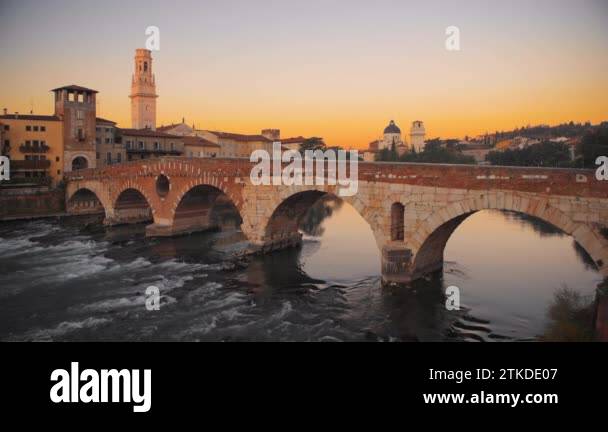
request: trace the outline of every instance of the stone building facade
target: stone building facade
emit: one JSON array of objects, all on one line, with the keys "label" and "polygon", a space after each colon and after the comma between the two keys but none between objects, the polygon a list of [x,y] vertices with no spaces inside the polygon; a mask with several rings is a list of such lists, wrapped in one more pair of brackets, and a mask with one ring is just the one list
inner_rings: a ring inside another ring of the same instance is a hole
[{"label": "stone building facade", "polygon": [[98,167],[101,167],[127,161],[126,153],[126,149],[121,137],[120,129],[116,127],[116,122],[97,117],[96,122],[96,157]]},{"label": "stone building facade", "polygon": [[55,116],[61,118],[63,135],[64,155],[63,171],[68,172],[73,170],[96,167],[96,95],[98,91],[75,85],[70,85],[52,90],[55,96]]},{"label": "stone building facade", "polygon": [[184,142],[182,137],[148,129],[120,129],[121,139],[126,151],[127,161],[142,159],[148,159],[163,156],[181,156],[184,152]]}]

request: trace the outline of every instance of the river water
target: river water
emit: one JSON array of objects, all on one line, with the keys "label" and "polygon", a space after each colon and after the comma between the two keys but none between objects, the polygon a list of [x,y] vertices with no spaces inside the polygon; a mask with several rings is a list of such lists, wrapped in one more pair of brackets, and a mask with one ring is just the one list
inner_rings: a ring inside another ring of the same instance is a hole
[{"label": "river water", "polygon": [[[144,239],[142,226],[107,228],[84,226],[80,219],[9,222],[0,224],[0,340],[42,340],[299,341],[443,341],[588,340],[595,289],[601,278],[584,252],[571,239],[543,223],[511,213],[484,210],[466,219],[452,236],[446,248],[443,277],[435,276],[406,287],[382,287],[380,281],[380,257],[370,228],[351,206],[332,201],[301,224],[305,233],[302,247],[236,262],[232,257],[245,243],[241,233],[233,230],[196,234],[170,239]],[[461,310],[447,311],[444,291],[447,286],[459,287]],[[156,286],[161,293],[160,310],[147,310],[145,293],[148,286]]]}]

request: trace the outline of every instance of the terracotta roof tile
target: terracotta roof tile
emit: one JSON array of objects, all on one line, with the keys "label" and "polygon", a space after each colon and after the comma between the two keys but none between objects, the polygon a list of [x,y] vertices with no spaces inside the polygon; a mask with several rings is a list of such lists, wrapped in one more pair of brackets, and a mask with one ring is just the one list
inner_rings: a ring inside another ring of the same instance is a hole
[{"label": "terracotta roof tile", "polygon": [[98,117],[96,117],[96,123],[100,123],[116,125],[116,122],[102,118]]},{"label": "terracotta roof tile", "polygon": [[123,135],[134,136],[151,137],[168,138],[172,138],[181,140],[183,137],[175,135],[168,134],[161,131],[156,131],[149,129],[120,129]]},{"label": "terracotta roof tile", "polygon": [[229,139],[236,141],[243,142],[249,142],[260,141],[267,142],[271,142],[273,141],[262,135],[247,135],[234,133],[214,131],[208,131],[208,132],[217,136],[220,138]]},{"label": "terracotta roof tile", "polygon": [[201,137],[195,136],[184,136],[183,139],[184,144],[190,146],[195,146],[214,147],[221,148],[221,145],[212,142],[208,140]]},{"label": "terracotta roof tile", "polygon": [[98,93],[98,91],[88,88],[72,84],[73,85],[69,85],[52,89],[51,91],[63,90],[82,91],[89,92]]},{"label": "terracotta roof tile", "polygon": [[6,115],[0,115],[0,119],[24,120],[43,121],[60,121],[60,118],[58,116],[42,115],[36,115],[26,114],[28,115],[20,114],[17,115],[13,114],[8,114]]}]

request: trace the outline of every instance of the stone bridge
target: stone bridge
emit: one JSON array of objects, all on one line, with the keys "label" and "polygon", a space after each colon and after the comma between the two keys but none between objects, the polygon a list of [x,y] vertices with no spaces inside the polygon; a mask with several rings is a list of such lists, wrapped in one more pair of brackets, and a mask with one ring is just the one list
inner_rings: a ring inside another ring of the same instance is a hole
[{"label": "stone bridge", "polygon": [[[603,276],[608,276],[608,182],[597,181],[592,170],[393,163],[362,163],[358,165],[358,194],[342,199],[353,206],[371,227],[381,254],[383,281],[405,283],[442,268],[444,249],[451,234],[470,215],[485,208],[518,212],[547,222],[573,237],[589,254]],[[300,241],[298,222],[314,202],[324,194],[336,194],[336,185],[288,186],[256,186],[251,183],[249,175],[253,164],[245,159],[167,158],[125,163],[95,170],[82,170],[69,173],[66,178],[66,206],[70,214],[104,212],[106,225],[149,221],[146,231],[149,236],[170,236],[210,228],[218,224],[218,213],[229,208],[238,211],[240,228],[250,243],[250,250],[266,252],[294,245]]]}]

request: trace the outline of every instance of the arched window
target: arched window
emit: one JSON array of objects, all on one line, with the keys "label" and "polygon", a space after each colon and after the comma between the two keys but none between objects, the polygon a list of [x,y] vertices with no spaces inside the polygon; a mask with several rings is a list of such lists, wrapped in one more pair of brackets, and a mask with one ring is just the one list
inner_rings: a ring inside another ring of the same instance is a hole
[{"label": "arched window", "polygon": [[405,208],[403,204],[397,202],[391,205],[391,241],[404,241],[404,218]]},{"label": "arched window", "polygon": [[72,171],[89,168],[88,167],[88,163],[87,159],[81,156],[77,156],[79,157],[74,158],[72,162]]}]

